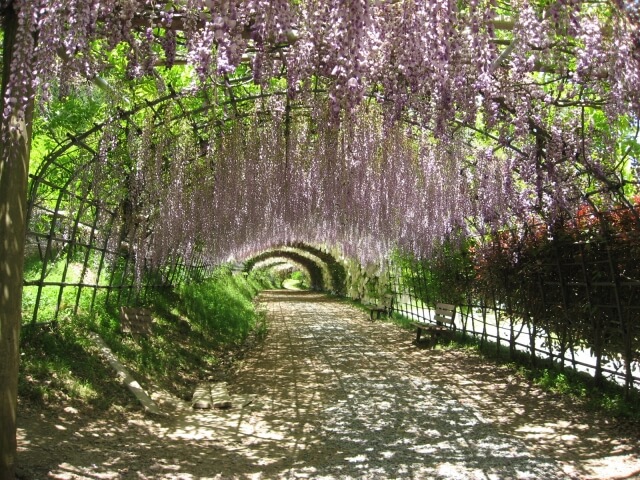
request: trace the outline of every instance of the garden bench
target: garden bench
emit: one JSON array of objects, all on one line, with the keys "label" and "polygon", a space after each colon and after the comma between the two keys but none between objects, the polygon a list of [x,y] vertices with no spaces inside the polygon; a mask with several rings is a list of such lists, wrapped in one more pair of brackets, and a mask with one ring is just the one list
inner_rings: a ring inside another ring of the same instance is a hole
[{"label": "garden bench", "polygon": [[135,336],[140,335],[146,336],[151,334],[151,328],[152,320],[151,311],[145,308],[129,307],[122,306],[120,310],[120,326],[122,333],[128,333]]},{"label": "garden bench", "polygon": [[363,305],[369,310],[371,322],[374,320],[374,313],[379,320],[381,314],[389,315],[393,312],[393,308],[394,296],[390,294],[386,294],[381,298],[379,303],[367,303]]},{"label": "garden bench", "polygon": [[416,337],[416,343],[419,342],[423,331],[430,333],[431,339],[433,342],[436,336],[442,333],[450,331],[454,328],[455,306],[450,304],[438,303],[436,305],[435,315],[434,319],[436,323],[431,323],[415,321],[410,323],[417,328]]}]

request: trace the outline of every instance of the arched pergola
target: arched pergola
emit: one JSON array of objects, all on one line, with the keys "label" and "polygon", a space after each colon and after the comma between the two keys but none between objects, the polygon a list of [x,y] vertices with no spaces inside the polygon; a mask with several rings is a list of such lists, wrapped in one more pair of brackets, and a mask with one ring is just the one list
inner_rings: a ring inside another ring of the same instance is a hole
[{"label": "arched pergola", "polygon": [[[251,271],[258,271],[262,270],[267,271],[271,274],[278,275],[281,280],[283,280],[282,272],[289,274],[295,271],[303,272],[310,280],[312,277],[307,266],[289,258],[283,257],[271,257],[266,259],[265,259],[258,262],[254,265]],[[309,287],[314,290],[320,290],[319,285],[310,284]],[[286,288],[283,282],[283,287]]]},{"label": "arched pergola", "polygon": [[279,257],[292,258],[293,256],[306,258],[306,262],[311,262],[320,275],[321,280],[318,284],[322,290],[341,295],[345,294],[346,271],[344,264],[333,255],[327,251],[301,242],[297,242],[288,245],[273,247],[256,255],[252,256],[245,260],[245,270],[250,271],[256,263],[268,258]]},{"label": "arched pergola", "polygon": [[[0,399],[0,478],[13,478],[15,455],[15,417],[23,287],[38,289],[32,318],[36,319],[42,288],[59,288],[57,311],[68,283],[69,262],[82,263],[74,307],[84,291],[105,288],[131,292],[149,272],[163,285],[231,258],[246,258],[274,245],[292,245],[326,263],[334,290],[343,291],[345,272],[322,251],[301,245],[328,245],[361,262],[379,261],[396,249],[425,257],[445,241],[498,231],[507,225],[526,226],[533,220],[555,225],[587,205],[595,211],[622,203],[640,221],[630,198],[637,190],[637,142],[640,112],[640,49],[637,4],[618,1],[429,2],[233,1],[70,0],[66,2],[2,0],[2,83],[0,137],[0,383],[3,393]],[[45,109],[78,87],[78,77],[104,93],[104,105],[82,130],[51,134],[47,117],[36,110],[36,92],[42,92]],[[25,232],[41,259],[40,275],[24,282]],[[67,253],[62,280],[48,286],[45,273],[55,251]],[[49,146],[32,148],[33,131],[47,138]],[[281,250],[314,268],[309,256]],[[94,261],[95,280],[88,283],[86,265]],[[105,270],[119,271],[124,280],[117,285]],[[29,184],[30,160],[39,162]]]}]

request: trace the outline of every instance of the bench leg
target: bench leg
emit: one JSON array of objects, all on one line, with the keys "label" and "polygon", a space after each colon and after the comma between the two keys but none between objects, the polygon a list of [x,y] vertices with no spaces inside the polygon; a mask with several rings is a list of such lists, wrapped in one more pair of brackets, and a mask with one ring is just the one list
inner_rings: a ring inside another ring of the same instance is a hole
[{"label": "bench leg", "polygon": [[416,339],[416,343],[418,343],[420,341],[422,330],[420,327],[417,327]]}]

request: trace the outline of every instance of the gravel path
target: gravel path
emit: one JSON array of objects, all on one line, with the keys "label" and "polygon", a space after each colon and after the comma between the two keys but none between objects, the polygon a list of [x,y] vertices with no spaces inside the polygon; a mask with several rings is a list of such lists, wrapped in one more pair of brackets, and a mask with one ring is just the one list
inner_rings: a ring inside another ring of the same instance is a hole
[{"label": "gravel path", "polygon": [[[140,479],[274,478],[443,478],[476,479],[632,478],[640,473],[637,437],[621,435],[614,424],[585,413],[560,399],[540,391],[510,374],[508,369],[488,364],[470,352],[421,349],[411,344],[413,333],[384,322],[369,323],[367,314],[319,294],[276,291],[261,294],[269,313],[269,333],[263,345],[249,354],[229,386],[231,395],[253,395],[254,401],[247,406],[226,411],[173,410],[169,418],[157,420],[141,416],[83,421],[71,412],[54,417],[26,418],[20,432],[22,465],[36,462],[25,470],[23,477],[73,479],[123,478]],[[58,448],[50,444],[57,437]]]}]

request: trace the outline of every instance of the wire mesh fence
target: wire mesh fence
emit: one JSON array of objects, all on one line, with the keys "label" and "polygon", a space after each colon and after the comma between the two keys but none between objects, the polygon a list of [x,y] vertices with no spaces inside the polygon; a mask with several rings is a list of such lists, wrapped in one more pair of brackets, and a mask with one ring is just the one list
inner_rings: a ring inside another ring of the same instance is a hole
[{"label": "wire mesh fence", "polygon": [[529,225],[526,230],[502,231],[461,246],[457,253],[450,249],[438,257],[427,260],[405,259],[390,266],[389,283],[395,297],[395,310],[403,316],[431,323],[436,302],[457,304],[456,329],[485,342],[495,342],[497,350],[505,346],[513,356],[516,351],[526,352],[534,363],[544,357],[562,368],[568,367],[589,372],[599,384],[607,376],[628,389],[640,387],[640,265],[637,259],[640,252],[640,237],[635,208],[583,214],[551,229],[543,225]]},{"label": "wire mesh fence", "polygon": [[[196,249],[191,252],[172,252],[161,266],[151,263],[147,247],[140,242],[149,242],[150,232],[144,232],[144,222],[138,221],[127,206],[130,198],[123,172],[112,172],[114,181],[104,179],[108,175],[104,166],[99,164],[94,148],[88,146],[89,138],[78,147],[85,152],[71,155],[56,155],[46,160],[31,178],[28,206],[28,215],[23,292],[23,323],[32,325],[57,321],[63,316],[93,311],[100,293],[107,304],[128,305],[143,303],[154,290],[165,289],[188,280],[206,277],[213,269]],[[99,190],[94,188],[97,181],[104,183]]]}]

